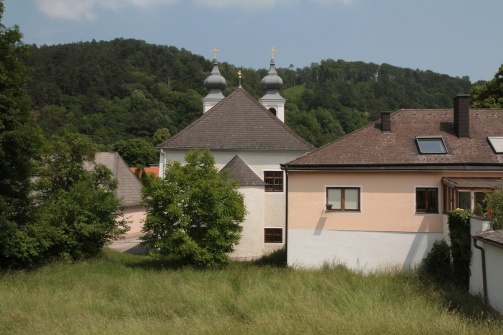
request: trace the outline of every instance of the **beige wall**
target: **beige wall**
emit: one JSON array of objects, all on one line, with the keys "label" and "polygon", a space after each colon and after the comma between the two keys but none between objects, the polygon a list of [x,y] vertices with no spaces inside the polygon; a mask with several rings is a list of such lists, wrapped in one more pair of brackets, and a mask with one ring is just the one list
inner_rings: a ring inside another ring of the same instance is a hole
[{"label": "beige wall", "polygon": [[[312,229],[395,232],[433,232],[437,233],[443,231],[443,219],[441,213],[435,214],[415,214],[415,187],[439,187],[439,207],[442,212],[442,187],[441,176],[460,177],[499,176],[495,173],[470,173],[453,171],[423,172],[396,172],[392,171],[374,172],[305,172],[289,171],[289,205],[288,229]],[[361,187],[361,212],[333,212],[325,211],[325,190],[326,186],[356,186]],[[498,174],[503,177],[503,173]]]},{"label": "beige wall", "polygon": [[131,237],[138,236],[142,235],[142,230],[146,216],[146,211],[145,207],[141,206],[130,206],[125,209],[124,213],[124,217],[128,223],[130,230],[124,235],[127,237]]}]

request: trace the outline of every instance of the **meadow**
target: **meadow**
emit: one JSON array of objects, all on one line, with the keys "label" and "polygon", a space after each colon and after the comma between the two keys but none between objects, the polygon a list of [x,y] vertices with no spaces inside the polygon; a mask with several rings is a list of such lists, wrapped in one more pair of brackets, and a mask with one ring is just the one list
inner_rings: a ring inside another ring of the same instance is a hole
[{"label": "meadow", "polygon": [[482,305],[478,298],[452,288],[441,288],[423,279],[416,273],[390,270],[366,274],[352,272],[341,266],[327,266],[320,270],[294,269],[278,266],[273,262],[237,262],[222,270],[199,270],[181,266],[173,262],[155,260],[145,256],[123,254],[106,249],[100,258],[84,262],[51,264],[33,271],[14,271],[0,274],[0,334],[325,334],[503,334],[503,320]]}]

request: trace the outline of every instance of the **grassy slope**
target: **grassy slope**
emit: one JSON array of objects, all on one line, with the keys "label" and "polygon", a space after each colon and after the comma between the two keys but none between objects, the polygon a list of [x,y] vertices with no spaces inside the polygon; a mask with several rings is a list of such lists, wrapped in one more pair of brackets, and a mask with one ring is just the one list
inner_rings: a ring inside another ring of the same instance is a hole
[{"label": "grassy slope", "polygon": [[234,263],[226,270],[201,271],[183,268],[162,268],[162,264],[141,256],[126,255],[107,250],[103,259],[75,264],[56,264],[31,272],[14,272],[0,275],[0,334],[262,334],[503,334],[503,322],[484,312],[478,301],[458,292],[458,300],[472,306],[471,316],[446,308],[445,294],[423,284],[415,275],[408,273],[383,273],[364,276],[350,272],[343,268],[329,268],[322,270],[296,270],[264,266],[259,267],[246,263]]}]

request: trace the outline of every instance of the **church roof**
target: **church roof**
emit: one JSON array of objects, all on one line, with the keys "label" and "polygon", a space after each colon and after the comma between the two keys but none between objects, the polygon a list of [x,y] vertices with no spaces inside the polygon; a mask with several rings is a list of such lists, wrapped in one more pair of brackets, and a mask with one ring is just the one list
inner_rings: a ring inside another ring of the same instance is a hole
[{"label": "church roof", "polygon": [[229,171],[231,178],[238,181],[241,186],[264,186],[264,182],[244,161],[237,155],[223,167],[221,171]]},{"label": "church roof", "polygon": [[190,149],[257,150],[291,150],[310,151],[315,147],[302,138],[271,113],[243,88],[238,88],[187,127],[172,137],[157,146],[159,148]]}]

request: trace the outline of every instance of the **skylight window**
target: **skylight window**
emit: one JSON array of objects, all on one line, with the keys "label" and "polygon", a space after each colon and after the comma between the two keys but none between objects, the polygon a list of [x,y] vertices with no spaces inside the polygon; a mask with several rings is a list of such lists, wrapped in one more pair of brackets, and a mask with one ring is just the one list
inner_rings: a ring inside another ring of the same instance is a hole
[{"label": "skylight window", "polygon": [[417,144],[419,149],[420,154],[443,154],[447,153],[447,150],[444,142],[442,137],[416,137]]},{"label": "skylight window", "polygon": [[495,153],[499,154],[503,154],[503,136],[500,136],[496,137],[488,137],[488,140],[491,146]]}]

